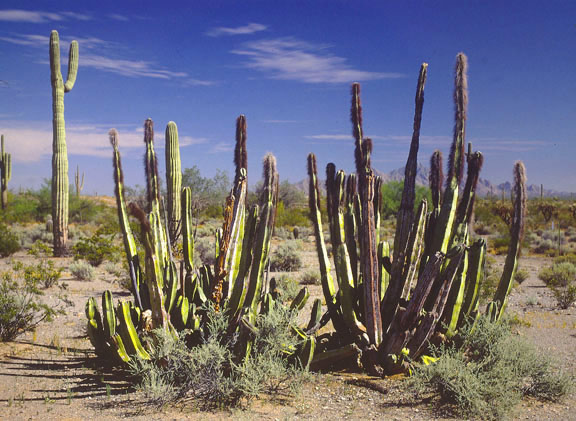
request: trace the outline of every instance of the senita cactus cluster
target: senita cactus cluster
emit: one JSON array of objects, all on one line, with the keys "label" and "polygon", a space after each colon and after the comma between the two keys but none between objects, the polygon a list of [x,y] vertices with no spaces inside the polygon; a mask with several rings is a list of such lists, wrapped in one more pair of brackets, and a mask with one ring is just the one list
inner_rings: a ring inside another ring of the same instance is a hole
[{"label": "senita cactus cluster", "polygon": [[[392,246],[380,235],[381,181],[371,169],[372,140],[364,137],[359,84],[353,84],[351,115],[355,145],[356,174],[347,175],[331,164],[326,167],[327,214],[337,282],[333,278],[322,226],[316,157],[311,153],[308,158],[310,215],[314,228],[327,312],[322,317],[320,300],[316,300],[307,328],[292,326],[291,331],[301,339],[299,349],[286,349],[286,353],[306,366],[311,363],[319,367],[350,355],[358,357],[369,371],[380,374],[406,370],[409,362],[422,358],[430,343],[438,343],[457,334],[464,323],[473,323],[479,315],[479,289],[484,277],[486,242],[481,239],[473,241],[471,231],[476,187],[484,156],[469,145],[465,153],[465,129],[467,106],[467,60],[462,53],[457,58],[454,95],[455,107],[454,135],[448,163],[448,176],[444,182],[441,151],[435,151],[431,158],[430,183],[432,204],[422,201],[415,212],[415,183],[427,64],[422,65],[418,79],[412,141],[405,169],[405,182]],[[229,334],[240,339],[234,350],[240,361],[250,353],[256,315],[281,304],[263,276],[268,257],[278,197],[278,177],[274,156],[264,158],[264,183],[258,206],[246,207],[247,179],[246,120],[240,115],[236,127],[235,170],[234,184],[224,206],[224,223],[216,234],[216,260],[213,266],[195,267],[193,263],[194,244],[190,188],[181,189],[181,168],[176,125],[171,121],[166,129],[167,207],[163,209],[159,186],[152,120],[145,121],[147,209],[143,210],[133,203],[126,205],[117,131],[111,130],[116,199],[134,300],[120,302],[115,306],[110,291],[103,293],[101,312],[93,297],[87,302],[88,332],[97,354],[126,362],[135,357],[149,359],[146,339],[153,329],[162,329],[174,336],[191,331],[189,345],[199,344],[209,307],[227,315]],[[519,161],[514,168],[514,209],[510,232],[511,239],[508,254],[497,290],[486,310],[491,319],[497,321],[502,315],[516,270],[524,224],[526,203],[524,165]],[[136,243],[129,223],[129,214],[140,222],[145,262],[140,261]],[[309,295],[304,287],[289,307],[297,311],[303,307]],[[336,332],[324,334],[317,350],[315,333],[330,320]],[[173,256],[171,247],[181,235],[183,259],[178,263]],[[466,182],[462,183],[465,166],[467,170]]]},{"label": "senita cactus cluster", "polygon": [[63,80],[60,63],[60,49],[58,31],[51,31],[49,49],[52,91],[53,125],[52,186],[52,204],[53,238],[54,255],[59,257],[67,253],[68,224],[68,206],[69,190],[68,165],[64,111],[64,94],[72,90],[76,79],[78,67],[78,43],[74,40],[70,45],[68,64],[68,73],[66,83]]},{"label": "senita cactus cluster", "polygon": [[[484,276],[486,242],[481,239],[472,242],[470,235],[476,187],[484,156],[479,152],[465,151],[465,130],[467,103],[467,60],[463,53],[457,56],[454,93],[455,111],[454,135],[448,165],[448,175],[443,189],[442,154],[436,150],[431,159],[430,185],[432,192],[431,207],[424,199],[415,213],[415,182],[427,63],[421,66],[416,92],[413,134],[405,171],[405,179],[392,250],[389,243],[380,235],[381,180],[372,171],[370,160],[373,145],[370,139],[364,138],[359,84],[353,84],[351,115],[355,145],[356,174],[347,175],[329,163],[326,169],[327,215],[334,260],[337,285],[333,280],[322,228],[316,157],[311,153],[308,158],[308,171],[310,179],[309,204],[322,276],[322,286],[330,318],[337,333],[328,335],[314,360],[319,362],[347,356],[353,348],[362,355],[362,362],[369,371],[380,374],[406,370],[408,360],[416,360],[423,355],[431,341],[438,342],[455,335],[464,322],[473,322],[478,315],[479,288]],[[515,273],[525,217],[525,169],[519,161],[514,168],[514,213],[508,254],[497,291],[487,310],[493,320],[498,320],[502,315]],[[467,178],[462,190],[463,172],[467,162]]]},{"label": "senita cactus cluster", "polygon": [[1,205],[2,209],[6,209],[8,199],[7,194],[7,185],[11,178],[11,155],[4,150],[4,135],[1,135],[0,160],[0,187]]},{"label": "senita cactus cluster", "polygon": [[[235,160],[236,170],[233,188],[225,203],[223,227],[216,232],[216,261],[213,267],[206,265],[196,268],[193,263],[194,243],[190,188],[180,189],[180,155],[178,149],[176,123],[169,122],[166,132],[166,153],[169,190],[167,212],[161,212],[161,200],[158,185],[157,161],[153,140],[154,135],[152,119],[146,120],[144,130],[146,147],[145,160],[148,206],[145,212],[134,203],[126,204],[124,197],[124,183],[119,149],[118,134],[114,129],[109,132],[112,146],[115,187],[118,214],[132,286],[133,301],[121,301],[115,306],[110,291],[103,292],[101,311],[92,297],[87,303],[86,308],[88,334],[97,354],[125,362],[133,358],[150,359],[145,339],[153,329],[162,329],[175,336],[192,331],[188,342],[192,346],[198,343],[206,326],[205,320],[208,307],[228,315],[228,333],[239,338],[234,351],[240,360],[250,354],[255,319],[258,312],[267,312],[274,306],[282,305],[264,280],[264,270],[267,263],[278,198],[278,177],[274,155],[267,155],[264,160],[264,184],[258,205],[246,208],[247,180],[246,119],[242,115],[237,121]],[[291,330],[300,340],[299,349],[286,349],[286,354],[308,366],[315,350],[315,337],[298,326],[292,326]],[[183,261],[177,262],[171,252],[171,227],[180,227],[183,250]],[[129,214],[140,222],[145,261],[140,261],[136,242],[129,223]],[[317,300],[307,329],[313,331],[321,316],[320,300]],[[302,309],[309,295],[305,287],[291,305],[294,310]],[[181,222],[176,215],[178,207],[170,201],[178,201],[182,213]]]}]

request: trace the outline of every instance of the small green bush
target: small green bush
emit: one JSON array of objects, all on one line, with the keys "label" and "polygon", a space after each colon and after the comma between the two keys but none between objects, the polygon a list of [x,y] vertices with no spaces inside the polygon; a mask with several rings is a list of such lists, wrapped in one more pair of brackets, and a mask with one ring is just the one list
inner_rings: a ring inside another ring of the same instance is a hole
[{"label": "small green bush", "polygon": [[474,326],[465,330],[460,339],[461,346],[447,346],[434,350],[434,354],[439,357],[438,361],[429,365],[419,364],[415,365],[410,383],[417,396],[430,393],[439,395],[439,405],[455,405],[455,410],[460,416],[487,419],[500,419],[508,415],[523,396],[532,396],[541,400],[559,400],[573,389],[573,381],[569,376],[554,369],[549,359],[522,338],[513,334],[508,323],[491,323],[487,317],[481,317]]},{"label": "small green bush", "polygon": [[529,272],[525,269],[524,268],[520,268],[516,271],[514,279],[515,279],[516,282],[518,282],[518,284],[522,284],[529,276]]},{"label": "small green bush", "polygon": [[117,276],[115,277],[120,277],[125,276],[126,272],[120,264],[112,262],[105,262],[103,265],[104,270],[112,275]]},{"label": "small green bush", "polygon": [[297,240],[300,239],[306,241],[309,237],[313,235],[313,231],[310,227],[306,226],[295,226],[292,231],[293,237],[293,238]]},{"label": "small green bush", "polygon": [[98,266],[106,260],[116,262],[122,254],[121,248],[114,244],[114,233],[109,233],[100,227],[91,237],[80,239],[72,248],[72,249],[75,260],[79,260],[82,259],[87,261],[93,266]]},{"label": "small green bush", "polygon": [[278,227],[292,227],[297,225],[301,226],[305,226],[309,224],[309,211],[307,206],[289,207],[285,207],[284,203],[280,201],[277,206],[276,225]]},{"label": "small green bush", "polygon": [[45,288],[50,288],[58,282],[61,276],[62,270],[61,268],[56,268],[52,260],[42,259],[36,264],[26,265],[21,262],[15,262],[13,265],[13,270],[19,274],[27,283],[36,287],[41,285]]},{"label": "small green bush", "polygon": [[566,255],[556,257],[553,262],[555,264],[564,263],[562,262],[567,262],[571,263],[576,266],[576,254],[571,253],[569,254],[564,254]]},{"label": "small green bush", "polygon": [[292,233],[288,228],[282,227],[276,227],[274,231],[274,236],[282,240],[288,240],[293,238],[293,234]]},{"label": "small green bush", "polygon": [[302,265],[302,261],[300,255],[301,243],[297,240],[290,240],[281,244],[272,255],[270,265],[272,271],[298,271]]},{"label": "small green bush", "polygon": [[13,265],[12,270],[6,271],[0,274],[0,341],[9,341],[26,332],[34,329],[38,324],[44,320],[51,320],[54,315],[61,312],[61,310],[42,303],[40,298],[43,294],[39,287],[39,278],[31,276],[25,272],[23,266]]},{"label": "small green bush", "polygon": [[541,269],[538,275],[540,279],[550,286],[564,286],[573,281],[576,277],[576,266],[569,262],[563,262],[561,263],[556,263],[551,266],[545,267]]},{"label": "small green bush", "polygon": [[483,281],[480,286],[479,297],[480,302],[484,303],[492,299],[495,293],[500,280],[501,275],[500,271],[496,267],[496,262],[493,256],[487,256],[485,270],[485,277]]},{"label": "small green bush", "polygon": [[90,280],[94,278],[94,267],[88,263],[84,261],[80,260],[70,264],[69,269],[73,276],[80,280]]},{"label": "small green bush", "polygon": [[282,275],[276,278],[276,290],[274,291],[279,297],[282,302],[290,301],[294,299],[298,293],[300,289],[300,285],[296,280],[289,276],[285,275]]},{"label": "small green bush", "polygon": [[33,246],[36,242],[42,242],[46,244],[52,244],[52,232],[47,232],[43,224],[33,224],[31,225],[21,226],[15,227],[16,232],[17,232],[20,239],[21,243],[24,248],[29,248]]},{"label": "small green bush", "polygon": [[0,257],[7,257],[11,255],[20,250],[20,244],[17,236],[4,224],[0,224]]},{"label": "small green bush", "polygon": [[319,272],[315,270],[306,270],[301,276],[301,278],[300,283],[306,285],[320,285],[321,283],[321,276]]},{"label": "small green bush", "polygon": [[50,246],[40,240],[35,241],[30,247],[27,252],[30,255],[38,258],[47,256],[52,254],[53,250]]},{"label": "small green bush", "polygon": [[561,308],[566,309],[576,302],[576,265],[568,261],[564,261],[560,263],[555,263],[551,266],[542,268],[538,276],[553,292],[557,301],[557,303]]}]

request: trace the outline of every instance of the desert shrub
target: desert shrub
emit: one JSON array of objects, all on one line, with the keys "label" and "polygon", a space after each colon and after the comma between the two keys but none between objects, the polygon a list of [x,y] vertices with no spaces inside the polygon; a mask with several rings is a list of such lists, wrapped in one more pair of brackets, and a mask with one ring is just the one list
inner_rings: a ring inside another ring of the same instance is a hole
[{"label": "desert shrub", "polygon": [[302,265],[300,254],[301,243],[297,240],[290,240],[281,244],[271,256],[270,266],[272,271],[298,271]]},{"label": "desert shrub", "polygon": [[[88,197],[79,197],[72,193],[69,197],[69,219],[71,223],[104,222],[108,225],[114,225],[118,221],[116,214],[115,209]],[[107,215],[106,219],[102,220],[102,214]]]},{"label": "desert shrub", "polygon": [[37,240],[37,241],[33,243],[27,251],[27,254],[38,258],[47,256],[52,255],[53,250],[52,247],[45,243],[39,240]]},{"label": "desert shrub", "polygon": [[213,236],[209,237],[201,237],[196,239],[194,243],[194,260],[196,265],[213,265],[215,261],[215,240]]},{"label": "desert shrub", "polygon": [[117,277],[120,277],[124,275],[126,271],[124,269],[120,264],[113,262],[105,262],[102,266],[105,271]]},{"label": "desert shrub", "polygon": [[57,283],[61,277],[62,269],[60,268],[56,268],[53,261],[48,259],[41,259],[37,264],[26,265],[21,262],[15,262],[13,265],[13,270],[29,284],[37,287],[41,286],[45,288],[49,288]]},{"label": "desert shrub", "polygon": [[540,240],[533,249],[534,253],[541,254],[549,254],[554,252],[557,247],[557,243],[556,245],[552,240]]},{"label": "desert shrub", "polygon": [[68,267],[73,276],[80,280],[90,280],[94,278],[94,267],[85,261],[80,260],[73,263]]},{"label": "desert shrub", "polygon": [[321,281],[321,276],[319,272],[315,270],[307,270],[302,274],[300,279],[300,283],[306,285],[320,285]]},{"label": "desert shrub", "polygon": [[559,306],[564,309],[569,308],[572,304],[576,302],[576,266],[568,261],[565,261],[560,263],[555,263],[551,266],[545,267],[541,269],[538,275],[541,280],[552,290]]},{"label": "desert shrub", "polygon": [[163,331],[154,331],[151,361],[135,360],[131,363],[131,370],[138,380],[138,385],[149,399],[159,405],[184,398],[193,400],[201,407],[235,406],[243,399],[248,400],[264,392],[275,393],[293,393],[305,378],[303,369],[289,362],[284,356],[285,350],[296,346],[295,336],[291,334],[290,326],[294,321],[295,314],[276,305],[267,315],[258,315],[255,322],[256,330],[250,356],[239,362],[233,351],[236,341],[236,337],[230,337],[226,332],[228,324],[225,313],[208,309],[205,327],[200,345],[189,348],[184,338],[177,339]]},{"label": "desert shrub", "polygon": [[93,266],[98,266],[105,260],[116,262],[122,254],[121,248],[114,243],[114,238],[115,234],[107,232],[105,228],[99,228],[91,237],[80,239],[72,248],[73,253],[75,260],[83,259],[87,261]]},{"label": "desert shrub", "polygon": [[310,227],[306,226],[295,226],[292,231],[293,237],[295,239],[307,240],[312,234],[313,236],[313,231]]},{"label": "desert shrub", "polygon": [[0,223],[0,257],[7,257],[17,252],[20,248],[20,244],[17,236],[9,229],[7,225]]},{"label": "desert shrub", "polygon": [[526,269],[522,268],[518,268],[515,274],[515,276],[514,278],[517,283],[518,281],[518,284],[522,284],[529,276],[529,272]]},{"label": "desert shrub", "polygon": [[545,267],[541,269],[538,276],[543,281],[548,285],[554,286],[555,285],[564,285],[573,280],[576,276],[576,266],[569,262],[563,262],[561,263],[556,263],[551,266]]},{"label": "desert shrub", "polygon": [[[381,213],[383,218],[387,218],[391,216],[395,216],[399,210],[404,183],[403,181],[390,181],[382,185],[382,206]],[[431,202],[430,188],[418,185],[417,184],[415,191],[415,211],[425,197],[430,204]]]},{"label": "desert shrub", "polygon": [[13,269],[0,274],[0,341],[9,341],[26,332],[34,329],[38,324],[44,320],[51,320],[53,316],[61,310],[57,308],[43,304],[39,299],[43,294],[40,288],[40,281],[37,277],[29,276],[23,271],[23,266],[14,265]]},{"label": "desert shrub", "polygon": [[561,244],[564,243],[564,235],[556,230],[547,230],[542,233],[542,238],[545,240],[550,240],[557,244],[559,240]]},{"label": "desert shrub", "polygon": [[507,253],[510,241],[510,237],[509,234],[507,234],[498,237],[492,240],[491,244],[490,244],[493,249],[494,253],[498,255],[506,254]]},{"label": "desert shrub", "polygon": [[492,299],[495,293],[500,280],[501,275],[500,271],[496,267],[496,262],[493,256],[487,256],[485,270],[485,276],[483,281],[480,285],[479,298],[480,302],[484,303]]},{"label": "desert shrub", "polygon": [[309,211],[306,206],[294,207],[286,207],[282,201],[280,201],[277,206],[276,226],[279,227],[283,226],[288,227],[297,226],[305,226],[310,224],[309,217]]},{"label": "desert shrub", "polygon": [[491,226],[486,224],[481,223],[479,224],[475,224],[474,227],[474,232],[478,235],[488,235],[492,233],[492,229]]},{"label": "desert shrub", "polygon": [[275,278],[275,285],[276,287],[274,292],[278,295],[281,301],[284,302],[290,301],[294,299],[298,293],[300,289],[300,285],[296,280],[289,276],[285,275],[280,276]]},{"label": "desert shrub", "polygon": [[546,355],[537,350],[523,338],[513,334],[508,323],[493,323],[483,316],[473,327],[465,330],[460,339],[460,346],[449,345],[432,351],[439,359],[430,365],[418,364],[414,367],[413,376],[410,381],[417,395],[432,393],[438,394],[439,398],[438,405],[455,405],[455,410],[460,416],[486,419],[500,419],[507,416],[523,396],[532,396],[541,400],[558,400],[570,392],[574,381],[567,375],[555,370]]},{"label": "desert shrub", "polygon": [[564,262],[568,262],[576,266],[576,254],[571,253],[569,254],[564,254],[566,255],[555,257],[553,263],[556,264],[562,263]]},{"label": "desert shrub", "polygon": [[293,236],[292,232],[288,228],[279,226],[281,227],[279,227],[275,228],[274,232],[274,236],[280,239],[284,240],[288,240],[293,238]]}]

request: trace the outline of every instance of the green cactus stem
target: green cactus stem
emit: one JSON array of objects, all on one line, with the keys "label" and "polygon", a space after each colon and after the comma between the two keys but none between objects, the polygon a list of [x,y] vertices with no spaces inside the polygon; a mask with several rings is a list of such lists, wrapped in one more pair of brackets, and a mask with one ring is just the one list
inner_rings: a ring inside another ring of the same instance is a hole
[{"label": "green cactus stem", "polygon": [[[116,129],[111,129],[109,133],[110,142],[113,148],[113,162],[116,200],[120,229],[122,233],[123,242],[131,281],[131,289],[135,297],[137,305],[142,309],[149,307],[147,298],[148,294],[145,288],[135,240],[130,226],[126,202],[124,195],[124,180],[119,149],[119,137]],[[141,289],[144,285],[144,291]]]},{"label": "green cactus stem", "polygon": [[63,81],[60,63],[60,49],[58,32],[54,30],[50,36],[50,48],[49,48],[52,92],[53,126],[52,186],[53,245],[54,256],[62,256],[67,253],[69,185],[68,174],[68,165],[64,111],[64,94],[70,92],[75,84],[78,67],[78,43],[74,40],[70,45],[68,64],[68,73],[66,82]]},{"label": "green cactus stem", "polygon": [[171,121],[167,124],[165,133],[166,175],[167,197],[167,212],[169,236],[171,244],[175,244],[179,236],[180,232],[182,215],[181,204],[182,175],[180,154],[178,132],[177,124]]},{"label": "green cactus stem", "polygon": [[7,189],[7,185],[11,178],[11,154],[5,152],[4,147],[4,135],[1,135],[0,160],[0,186],[1,206],[2,210],[6,208],[8,202]]},{"label": "green cactus stem", "polygon": [[260,199],[260,214],[259,221],[254,235],[253,256],[253,261],[249,279],[249,284],[245,300],[245,304],[255,312],[262,290],[264,268],[267,262],[270,247],[270,243],[276,215],[275,211],[278,198],[278,174],[276,168],[276,158],[271,154],[267,154],[264,159],[263,166],[263,172],[264,184]]},{"label": "green cactus stem", "polygon": [[520,251],[524,231],[526,208],[526,171],[523,163],[519,160],[514,167],[514,207],[510,232],[510,241],[502,275],[496,292],[492,302],[496,307],[491,314],[492,320],[499,320],[501,317],[506,306],[507,298],[512,286],[518,263],[518,258]]}]

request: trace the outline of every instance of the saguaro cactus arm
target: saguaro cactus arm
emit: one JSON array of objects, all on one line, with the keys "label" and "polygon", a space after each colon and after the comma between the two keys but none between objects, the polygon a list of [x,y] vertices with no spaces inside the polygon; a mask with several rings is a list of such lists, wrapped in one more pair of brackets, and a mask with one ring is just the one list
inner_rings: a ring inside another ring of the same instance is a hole
[{"label": "saguaro cactus arm", "polygon": [[166,173],[167,197],[167,212],[170,243],[175,244],[179,236],[180,232],[182,216],[181,199],[182,177],[180,153],[179,146],[178,129],[176,123],[170,121],[166,127],[165,137]]}]

